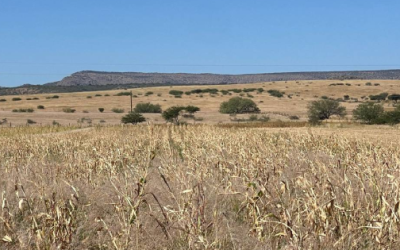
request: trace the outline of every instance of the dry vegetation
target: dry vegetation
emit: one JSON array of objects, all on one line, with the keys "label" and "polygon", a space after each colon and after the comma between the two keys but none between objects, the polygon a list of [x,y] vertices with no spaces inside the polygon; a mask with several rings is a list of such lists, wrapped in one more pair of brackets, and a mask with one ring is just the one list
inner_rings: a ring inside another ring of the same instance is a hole
[{"label": "dry vegetation", "polygon": [[[321,249],[399,249],[400,214],[399,179],[400,155],[398,130],[391,128],[386,130],[395,143],[386,140],[350,138],[339,132],[346,129],[323,129],[293,128],[281,129],[222,127],[206,125],[182,126],[141,125],[135,126],[95,127],[83,130],[66,131],[60,128],[2,128],[0,140],[1,201],[0,226],[0,249]],[[374,134],[379,128],[360,128],[359,134]],[[350,127],[347,132],[355,135]]]},{"label": "dry vegetation", "polygon": [[[196,89],[215,88],[219,90],[226,90],[236,88],[242,89],[247,88],[262,88],[266,91],[262,93],[251,92],[252,98],[263,112],[274,120],[287,120],[290,115],[300,116],[300,120],[306,120],[307,104],[324,96],[336,99],[348,95],[350,99],[342,104],[347,107],[349,114],[359,103],[355,102],[350,98],[356,98],[360,101],[363,96],[375,95],[385,92],[391,94],[400,92],[400,80],[394,80],[328,80],[326,81],[292,81],[270,82],[251,84],[184,86],[141,88],[132,89],[133,93],[137,97],[133,99],[133,105],[142,102],[150,102],[154,104],[160,104],[163,109],[177,105],[194,105],[200,107],[201,111],[196,116],[203,118],[203,123],[225,123],[230,121],[229,116],[218,112],[220,103],[240,94],[235,92],[231,95],[213,94],[202,94],[182,95],[182,98],[175,98],[167,93],[171,90],[180,90],[184,92]],[[103,120],[108,124],[119,124],[123,114],[112,113],[111,108],[122,108],[127,112],[130,108],[129,96],[113,96],[118,93],[125,90],[113,90],[109,91],[66,93],[57,94],[59,99],[48,98],[55,94],[46,94],[19,96],[22,101],[10,101],[16,96],[2,96],[1,99],[6,99],[6,102],[0,102],[0,119],[6,118],[14,125],[26,124],[26,119],[31,119],[40,124],[51,124],[54,119],[64,125],[77,124],[77,120],[83,117],[90,118],[96,124]],[[144,114],[149,121],[162,124],[163,120],[159,114]],[[272,89],[286,92],[283,98],[272,97],[267,91]],[[12,109],[28,109],[33,108],[35,113],[12,113]],[[65,113],[61,110],[67,107],[76,108],[76,113]],[[391,109],[391,101],[385,105],[385,109]],[[37,109],[37,105],[43,105],[46,109]],[[98,108],[105,108],[104,114],[99,112]],[[153,94],[145,96],[150,90]],[[371,87],[365,84],[371,81]],[[331,85],[337,83],[344,85]],[[37,97],[40,100],[32,100]]]}]

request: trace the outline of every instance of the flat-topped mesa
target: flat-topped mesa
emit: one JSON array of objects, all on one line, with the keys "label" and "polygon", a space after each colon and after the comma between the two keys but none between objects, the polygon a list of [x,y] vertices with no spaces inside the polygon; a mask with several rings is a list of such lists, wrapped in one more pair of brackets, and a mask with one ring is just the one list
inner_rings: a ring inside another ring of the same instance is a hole
[{"label": "flat-topped mesa", "polygon": [[251,74],[232,75],[226,74],[217,74],[203,73],[199,74],[185,73],[154,73],[132,72],[114,72],[92,71],[80,71],[64,78],[60,81],[46,84],[46,85],[61,86],[117,85],[132,84],[156,84],[165,85],[169,84],[178,85],[224,84],[241,83],[248,83],[278,81],[309,80],[324,80],[335,79],[339,80],[354,79],[366,79],[395,80],[400,79],[400,70],[372,70],[370,71],[341,71],[319,72],[301,72],[279,73]]}]

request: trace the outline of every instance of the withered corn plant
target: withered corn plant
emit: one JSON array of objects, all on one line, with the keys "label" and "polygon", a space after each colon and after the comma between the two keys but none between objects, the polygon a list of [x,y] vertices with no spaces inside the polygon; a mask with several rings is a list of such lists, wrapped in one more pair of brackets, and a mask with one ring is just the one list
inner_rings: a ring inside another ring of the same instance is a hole
[{"label": "withered corn plant", "polygon": [[382,141],[370,142],[362,138],[350,139],[335,135],[316,135],[310,130],[306,132],[273,132],[268,128],[249,128],[206,126],[166,126],[143,125],[139,126],[118,126],[75,130],[59,128],[34,127],[1,129],[0,142],[0,249],[261,249],[400,249],[400,198],[399,194],[400,162],[400,146]]}]

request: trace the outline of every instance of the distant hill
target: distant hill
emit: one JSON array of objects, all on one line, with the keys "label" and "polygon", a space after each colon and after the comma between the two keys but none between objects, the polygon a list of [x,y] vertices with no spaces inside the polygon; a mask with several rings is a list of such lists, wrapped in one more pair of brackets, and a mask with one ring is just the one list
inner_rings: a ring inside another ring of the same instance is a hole
[{"label": "distant hill", "polygon": [[238,83],[249,83],[275,81],[305,80],[350,79],[400,79],[400,70],[381,70],[377,71],[349,71],[315,72],[272,73],[260,74],[226,75],[228,74],[199,74],[177,73],[151,73],[129,72],[110,72],[88,71],[81,71],[73,74],[57,82],[46,84],[53,86],[77,86],[100,85],[148,84],[173,85],[225,84]]},{"label": "distant hill", "polygon": [[115,72],[83,71],[77,72],[56,82],[39,85],[32,85],[26,84],[18,87],[8,88],[0,88],[0,95],[17,95],[26,94],[49,93],[75,92],[105,90],[169,85],[203,85],[224,84],[247,83],[278,81],[305,80],[345,80],[349,79],[388,80],[400,80],[400,70],[372,70],[370,71],[341,71],[319,72],[303,72],[281,73],[249,74],[236,75],[222,74],[208,74],[172,73],[152,73],[130,72]]}]

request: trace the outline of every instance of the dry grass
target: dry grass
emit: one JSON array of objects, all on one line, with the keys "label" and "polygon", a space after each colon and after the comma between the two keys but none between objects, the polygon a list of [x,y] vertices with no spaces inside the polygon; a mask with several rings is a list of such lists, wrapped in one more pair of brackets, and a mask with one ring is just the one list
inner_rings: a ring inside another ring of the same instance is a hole
[{"label": "dry grass", "polygon": [[[134,105],[140,102],[149,102],[161,105],[163,109],[176,105],[195,105],[200,107],[202,111],[197,116],[204,118],[204,123],[210,123],[229,122],[229,116],[218,113],[220,103],[227,100],[231,97],[240,95],[235,93],[231,96],[221,94],[217,95],[203,94],[203,98],[196,94],[184,95],[180,98],[175,98],[167,93],[171,90],[189,91],[194,89],[215,88],[222,90],[237,88],[264,88],[265,92],[260,94],[252,91],[253,99],[264,113],[265,112],[273,119],[287,120],[290,115],[300,116],[301,120],[306,120],[306,108],[309,101],[315,100],[323,96],[334,98],[341,98],[345,95],[359,99],[363,96],[375,95],[383,92],[394,93],[400,93],[400,80],[350,80],[346,81],[332,80],[326,81],[305,81],[271,82],[250,84],[199,86],[181,86],[144,88],[132,89],[133,94],[137,96],[134,100]],[[11,101],[12,96],[2,96],[7,102],[0,102],[0,119],[7,118],[14,124],[18,125],[25,124],[27,119],[31,119],[43,124],[50,124],[54,119],[65,125],[76,124],[77,120],[83,117],[90,117],[95,124],[101,120],[105,120],[107,124],[119,124],[122,114],[111,113],[111,108],[123,108],[127,112],[130,108],[129,96],[113,96],[118,93],[126,90],[114,90],[109,91],[70,93],[61,93],[59,99],[45,99],[54,94],[48,94],[21,96],[23,101]],[[277,89],[286,93],[285,97],[280,99],[269,95],[266,91],[270,89]],[[12,113],[11,110],[21,108],[32,108],[36,111],[32,114],[20,113]],[[153,122],[163,122],[160,115],[145,115]],[[76,109],[76,113],[68,114],[61,112],[64,107],[71,107]],[[344,104],[350,111],[356,107],[357,103],[346,102]],[[352,86],[329,86],[330,84],[339,82],[344,84],[348,83]],[[144,96],[147,91],[153,91],[154,95]],[[46,106],[44,110],[37,110],[38,105]],[[104,114],[97,111],[101,107],[105,108]],[[41,100],[27,100],[25,99],[38,97]],[[372,86],[366,86],[365,82],[372,82]],[[373,83],[381,83],[374,87]],[[286,95],[292,95],[291,100]],[[96,94],[103,95],[96,98]],[[390,109],[389,104],[384,107]],[[89,100],[87,96],[93,96]],[[90,113],[82,113],[86,110]]]},{"label": "dry grass", "polygon": [[[0,219],[0,249],[321,249],[399,249],[400,206],[399,187],[400,150],[398,146],[399,136],[395,128],[387,129],[396,143],[373,139],[348,138],[345,133],[352,133],[356,128],[341,129],[333,128],[317,129],[305,128],[230,128],[205,125],[179,127],[175,126],[131,126],[99,127],[71,132],[55,131],[50,128],[9,128],[7,134],[0,138],[0,172],[3,177],[0,181],[1,200]],[[359,134],[382,130],[378,127],[359,128]]]}]

